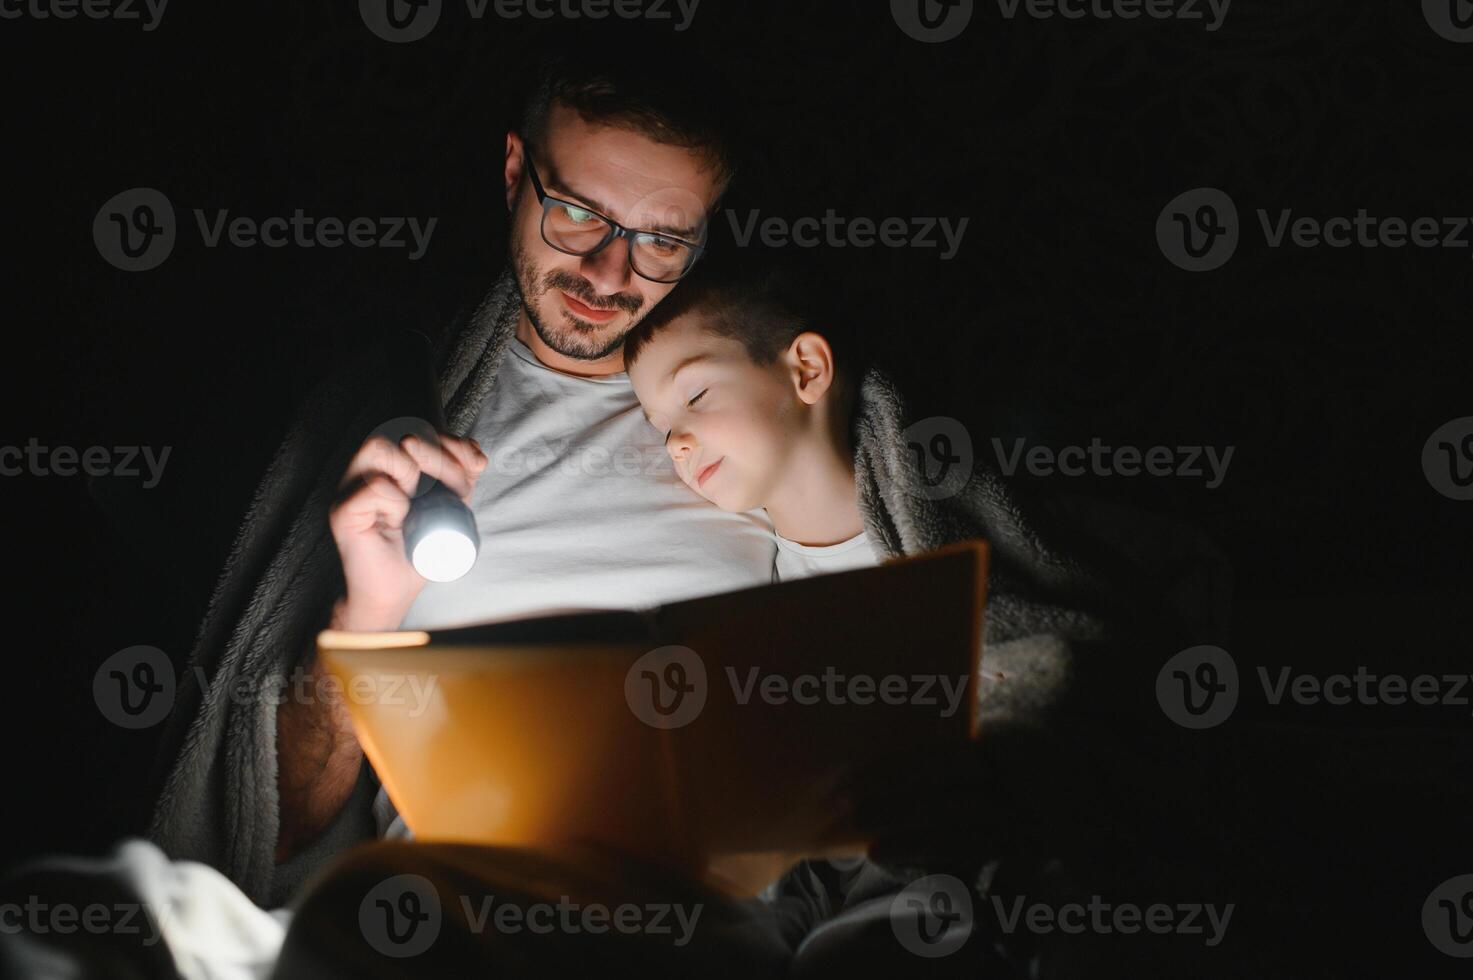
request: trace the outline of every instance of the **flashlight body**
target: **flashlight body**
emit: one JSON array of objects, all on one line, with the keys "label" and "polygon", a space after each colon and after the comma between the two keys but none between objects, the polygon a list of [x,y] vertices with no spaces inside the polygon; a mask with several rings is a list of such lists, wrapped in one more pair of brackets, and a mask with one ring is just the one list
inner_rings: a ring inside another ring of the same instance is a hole
[{"label": "flashlight body", "polygon": [[[470,545],[472,562],[479,549],[479,535],[473,513],[456,494],[443,484],[423,474],[420,480],[430,482],[430,487],[412,498],[403,526],[403,534],[406,556],[423,575],[428,570],[424,556],[417,554],[417,550],[430,532],[454,532],[462,536]],[[433,580],[439,576],[429,575]]]}]

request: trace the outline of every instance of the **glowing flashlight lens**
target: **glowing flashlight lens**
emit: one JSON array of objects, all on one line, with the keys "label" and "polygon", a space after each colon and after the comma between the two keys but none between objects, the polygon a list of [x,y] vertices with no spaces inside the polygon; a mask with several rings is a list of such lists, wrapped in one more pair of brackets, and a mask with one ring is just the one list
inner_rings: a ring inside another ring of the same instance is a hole
[{"label": "glowing flashlight lens", "polygon": [[428,532],[416,545],[413,552],[412,563],[421,576],[432,582],[448,582],[456,580],[468,572],[476,560],[477,550],[475,544],[457,529],[443,528]]}]

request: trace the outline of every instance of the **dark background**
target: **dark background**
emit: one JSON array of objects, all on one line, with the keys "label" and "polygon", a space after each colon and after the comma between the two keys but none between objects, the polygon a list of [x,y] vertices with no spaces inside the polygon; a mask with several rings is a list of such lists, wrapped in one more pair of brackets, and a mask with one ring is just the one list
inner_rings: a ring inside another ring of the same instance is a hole
[{"label": "dark background", "polygon": [[[102,719],[90,696],[94,670],[113,651],[140,643],[161,647],[181,665],[241,516],[299,398],[362,338],[408,324],[435,333],[488,286],[503,262],[503,140],[531,43],[654,45],[701,45],[740,88],[755,141],[732,205],[778,215],[968,216],[961,252],[948,263],[933,249],[849,249],[824,261],[835,304],[901,377],[918,412],[965,419],[984,460],[991,436],[1040,444],[1236,446],[1226,481],[1121,476],[1041,481],[1185,520],[1224,550],[1234,571],[1232,619],[1213,635],[1244,665],[1414,673],[1469,665],[1472,505],[1436,494],[1421,472],[1422,445],[1434,429],[1470,409],[1468,319],[1473,249],[1267,248],[1254,211],[1447,217],[1473,214],[1465,148],[1473,48],[1437,37],[1414,2],[1236,0],[1219,32],[1195,22],[1006,19],[985,2],[958,40],[928,45],[903,34],[884,3],[701,3],[688,32],[665,23],[578,25],[471,18],[450,1],[428,39],[394,46],[369,33],[351,2],[310,14],[286,5],[170,5],[156,31],[117,21],[0,20],[4,165],[5,376],[0,444],[172,447],[161,485],[145,491],[137,478],[0,478],[10,637],[0,729],[8,763],[0,863],[47,851],[98,853],[145,826],[155,731],[123,732]],[[411,263],[403,250],[203,247],[190,208],[244,215],[438,216],[428,254]],[[106,199],[136,185],[162,189],[179,213],[179,243],[160,269],[127,274],[103,262],[92,242],[92,220]],[[1156,217],[1175,195],[1201,185],[1225,189],[1240,209],[1243,241],[1226,267],[1192,275],[1169,264],[1155,244]],[[1383,708],[1312,712],[1321,722],[1469,729],[1468,709]],[[732,247],[722,218],[712,259]]]}]

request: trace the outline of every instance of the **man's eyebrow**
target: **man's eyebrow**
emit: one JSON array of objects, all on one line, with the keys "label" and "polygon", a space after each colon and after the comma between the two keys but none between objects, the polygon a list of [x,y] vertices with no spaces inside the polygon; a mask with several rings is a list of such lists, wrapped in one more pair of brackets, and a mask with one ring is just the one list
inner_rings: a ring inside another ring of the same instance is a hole
[{"label": "man's eyebrow", "polygon": [[[604,215],[610,215],[610,209],[595,198],[578,192],[567,185],[561,183],[555,172],[549,167],[548,179],[543,184],[550,194],[554,190],[560,192],[551,196],[575,199],[577,203],[585,204],[590,209]],[[694,241],[699,234],[699,226],[689,226],[675,227],[668,225],[656,225],[650,228],[635,228],[634,231],[654,231],[664,235]]]}]

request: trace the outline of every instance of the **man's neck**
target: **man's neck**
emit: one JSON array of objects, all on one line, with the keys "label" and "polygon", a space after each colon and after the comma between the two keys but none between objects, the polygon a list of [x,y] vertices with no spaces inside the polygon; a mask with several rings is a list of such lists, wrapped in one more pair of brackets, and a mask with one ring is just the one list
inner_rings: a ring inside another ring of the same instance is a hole
[{"label": "man's neck", "polygon": [[798,453],[789,472],[789,476],[765,508],[778,534],[787,539],[806,546],[824,546],[841,543],[864,531],[863,517],[859,508],[853,463],[848,447],[825,438],[815,450]]},{"label": "man's neck", "polygon": [[622,346],[604,358],[594,361],[572,358],[558,352],[546,345],[533,327],[524,308],[520,311],[515,333],[516,338],[530,349],[539,362],[554,370],[577,377],[605,377],[626,371]]}]

